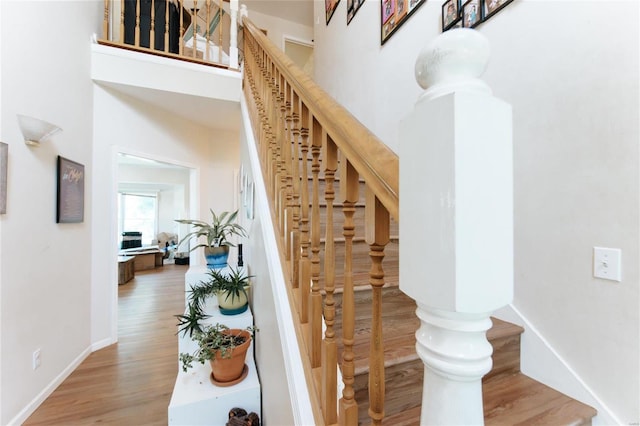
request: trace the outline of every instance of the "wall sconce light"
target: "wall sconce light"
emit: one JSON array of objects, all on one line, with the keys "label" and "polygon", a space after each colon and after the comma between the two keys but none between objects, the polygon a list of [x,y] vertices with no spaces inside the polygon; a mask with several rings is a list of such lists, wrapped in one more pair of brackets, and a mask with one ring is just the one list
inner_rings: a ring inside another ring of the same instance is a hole
[{"label": "wall sconce light", "polygon": [[33,117],[17,114],[19,126],[24,138],[25,144],[32,146],[39,146],[40,143],[55,133],[62,130],[61,128],[55,125]]}]

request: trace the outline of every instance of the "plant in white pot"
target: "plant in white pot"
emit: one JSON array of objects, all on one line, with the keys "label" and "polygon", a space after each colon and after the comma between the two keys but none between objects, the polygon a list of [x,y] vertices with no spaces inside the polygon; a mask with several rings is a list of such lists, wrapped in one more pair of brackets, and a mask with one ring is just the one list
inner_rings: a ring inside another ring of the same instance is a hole
[{"label": "plant in white pot", "polygon": [[176,219],[178,223],[191,225],[194,229],[184,236],[177,245],[180,246],[183,242],[195,237],[205,237],[205,242],[197,244],[188,251],[192,251],[200,247],[204,248],[207,265],[212,268],[224,268],[227,264],[229,250],[229,246],[236,246],[228,240],[233,234],[242,237],[246,237],[246,232],[244,228],[236,222],[238,211],[230,212],[224,211],[218,215],[210,208],[212,219],[210,223],[201,220],[187,219]]},{"label": "plant in white pot", "polygon": [[248,292],[251,276],[245,274],[242,268],[229,268],[229,270],[218,270],[212,269],[208,270],[209,279],[191,287],[187,297],[188,302],[186,312],[175,316],[178,320],[179,331],[191,337],[195,334],[204,332],[199,322],[209,317],[205,312],[206,299],[214,295],[218,297],[218,305],[221,313],[225,315],[235,315],[246,311],[248,307]]}]

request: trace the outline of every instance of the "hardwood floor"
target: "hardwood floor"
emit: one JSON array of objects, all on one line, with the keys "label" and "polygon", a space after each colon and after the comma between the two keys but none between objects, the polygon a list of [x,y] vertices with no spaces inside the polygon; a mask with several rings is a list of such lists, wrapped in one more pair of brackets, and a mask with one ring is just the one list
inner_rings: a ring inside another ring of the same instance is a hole
[{"label": "hardwood floor", "polygon": [[178,370],[176,321],[173,316],[184,309],[184,276],[189,266],[168,265],[151,271],[137,272],[133,281],[119,287],[119,342],[90,355],[52,394],[26,421],[24,425],[86,425],[98,423],[106,423],[124,425],[167,425],[167,410]]}]

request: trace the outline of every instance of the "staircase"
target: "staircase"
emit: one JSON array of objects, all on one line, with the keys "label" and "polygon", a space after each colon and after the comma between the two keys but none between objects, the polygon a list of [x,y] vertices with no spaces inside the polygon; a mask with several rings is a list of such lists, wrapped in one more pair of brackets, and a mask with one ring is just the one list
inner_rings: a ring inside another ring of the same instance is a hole
[{"label": "staircase", "polygon": [[[530,378],[520,372],[520,336],[524,328],[492,317],[493,326],[487,333],[487,337],[493,348],[493,368],[483,379],[485,425],[590,425],[596,410]],[[392,222],[391,231],[391,242],[386,246],[383,264],[386,284],[383,290],[383,330],[385,354],[385,412],[384,425],[402,426],[419,424],[423,381],[423,363],[416,354],[414,334],[421,324],[415,314],[416,304],[398,288],[398,225]],[[371,288],[369,284],[368,257],[369,248],[362,237],[364,230],[364,200],[361,195],[354,216],[356,225],[353,250],[353,272],[355,291],[356,319],[354,349],[355,379],[354,383],[355,397],[358,404],[358,422],[362,425],[371,424],[368,414],[368,366],[371,315]],[[336,291],[334,295],[336,311],[336,339],[342,342],[342,294],[344,251],[344,238],[336,239]],[[334,214],[334,235],[342,236],[344,222],[342,214]],[[339,343],[337,359],[342,360],[343,348]],[[321,218],[326,217],[326,205],[321,204]],[[324,177],[320,176],[320,191],[324,194]],[[334,202],[334,208],[340,213],[342,205]],[[340,176],[337,172],[335,186],[339,188]],[[364,193],[364,182],[360,182],[360,195]],[[321,270],[325,260],[321,254]],[[312,177],[308,177],[308,183],[311,188]]]},{"label": "staircase", "polygon": [[[455,376],[464,378],[456,383],[458,390],[473,381],[462,398],[443,391],[452,387],[429,387],[429,380],[441,380],[428,369],[427,381],[423,382],[424,362],[416,354],[416,332],[421,324],[416,314],[416,302],[399,289],[399,228],[394,219],[399,217],[398,157],[340,106],[317,87],[269,42],[250,21],[245,21],[245,88],[268,195],[271,199],[276,234],[280,237],[281,257],[286,259],[285,276],[292,288],[294,315],[302,330],[298,337],[303,355],[311,371],[307,384],[315,407],[318,424],[367,424],[412,425],[420,423],[422,404],[430,404],[430,414],[446,406],[446,418],[471,412],[472,423],[480,423],[482,410],[485,424],[532,424],[575,425],[590,424],[596,410],[569,398],[523,375],[520,371],[520,327],[495,319],[486,334],[493,349],[493,368],[482,380],[482,404],[480,400],[480,377],[488,369],[489,347],[483,336],[491,321],[472,310],[426,319],[439,322],[438,337],[446,343],[455,334],[455,345],[441,345],[453,353],[430,352],[429,357],[442,357]],[[342,394],[336,394],[336,374],[344,383]],[[437,398],[422,401],[424,387]],[[452,403],[434,406],[441,398]],[[503,293],[500,306],[509,303]],[[468,400],[478,409],[467,409]],[[465,340],[470,333],[475,340]],[[426,337],[420,336],[422,346]]]}]

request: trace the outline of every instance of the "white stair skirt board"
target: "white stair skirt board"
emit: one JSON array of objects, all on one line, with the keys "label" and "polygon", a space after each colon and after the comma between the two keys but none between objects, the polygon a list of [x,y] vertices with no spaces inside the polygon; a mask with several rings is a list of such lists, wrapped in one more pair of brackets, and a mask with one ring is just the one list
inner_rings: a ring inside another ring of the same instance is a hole
[{"label": "white stair skirt board", "polygon": [[[262,230],[270,276],[276,310],[275,313],[280,334],[283,338],[281,340],[287,384],[288,384],[295,425],[309,425],[315,423],[310,396],[305,377],[305,372],[301,357],[297,339],[288,339],[283,336],[295,336],[296,332],[288,299],[286,285],[279,257],[279,253],[273,229],[266,191],[263,181],[257,179],[255,183],[255,195],[256,216],[260,217],[263,223]],[[263,176],[257,151],[245,98],[241,96],[240,102],[242,118],[242,122],[245,127],[244,132],[247,138],[248,150],[253,176]]]}]

